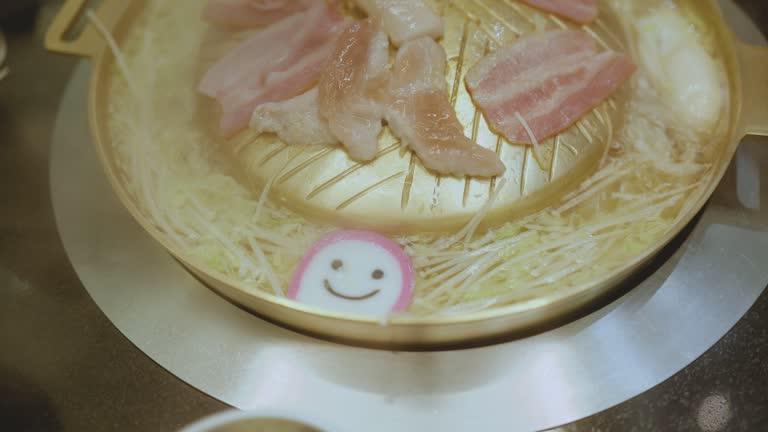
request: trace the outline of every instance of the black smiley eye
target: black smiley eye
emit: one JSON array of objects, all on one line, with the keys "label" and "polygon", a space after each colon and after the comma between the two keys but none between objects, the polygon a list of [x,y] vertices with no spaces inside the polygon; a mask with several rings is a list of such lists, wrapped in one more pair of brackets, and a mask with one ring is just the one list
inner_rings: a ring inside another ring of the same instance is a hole
[{"label": "black smiley eye", "polygon": [[383,278],[384,277],[384,273],[382,270],[378,269],[374,270],[371,275],[373,279],[379,280]]},{"label": "black smiley eye", "polygon": [[339,270],[342,266],[343,268],[343,263],[341,260],[337,259],[336,259],[332,261],[331,266],[333,270]]}]

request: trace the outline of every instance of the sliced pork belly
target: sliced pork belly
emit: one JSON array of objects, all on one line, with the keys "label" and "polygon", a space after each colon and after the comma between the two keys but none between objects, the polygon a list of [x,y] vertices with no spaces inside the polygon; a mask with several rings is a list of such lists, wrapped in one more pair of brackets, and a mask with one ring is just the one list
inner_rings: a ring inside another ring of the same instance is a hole
[{"label": "sliced pork belly", "polygon": [[493,53],[487,55],[468,71],[465,80],[468,88],[477,96],[483,96],[496,93],[500,87],[511,83],[523,73],[542,67],[546,67],[548,62],[560,57],[582,53],[597,54],[597,45],[593,38],[581,31],[551,31],[532,35],[519,39],[515,42],[501,47]]},{"label": "sliced pork belly", "polygon": [[306,9],[319,0],[210,0],[206,5],[203,11],[203,19],[218,28],[229,30],[239,30],[265,26],[276,22],[284,18]]},{"label": "sliced pork belly", "polygon": [[513,142],[531,144],[532,140],[524,124],[518,119],[517,112],[524,119],[537,140],[544,140],[570,127],[591,110],[613,94],[634,72],[636,68],[629,57],[623,54],[610,51],[596,53],[594,43],[588,35],[571,31],[557,31],[544,33],[525,38],[484,58],[467,73],[466,84],[475,102],[479,107],[492,127]]},{"label": "sliced pork belly", "polygon": [[449,175],[489,177],[504,174],[505,167],[496,153],[477,144],[465,136],[464,131],[449,100],[445,78],[446,57],[445,52],[432,38],[424,37],[404,44],[398,51],[389,90],[391,97],[391,104],[386,113],[390,128],[407,146],[411,147],[422,162],[424,166],[440,173]]},{"label": "sliced pork belly", "polygon": [[381,21],[384,30],[390,38],[393,44],[399,47],[405,42],[426,36],[438,39],[443,36],[443,24],[441,18],[422,0],[356,0],[357,4],[370,16]]},{"label": "sliced pork belly", "polygon": [[[280,58],[287,59],[292,51],[281,50],[280,45],[284,48],[293,46],[292,37],[296,37],[296,28],[308,16],[302,12],[268,27],[262,31],[256,33],[230,51],[213,65],[204,75],[198,86],[198,91],[212,97],[216,97],[219,92],[225,89],[236,85],[245,78],[255,78],[262,80],[273,67],[272,62],[265,62],[263,58]],[[275,41],[291,41],[278,45]]]},{"label": "sliced pork belly", "polygon": [[522,2],[539,9],[549,12],[578,23],[585,24],[594,21],[598,15],[598,7],[597,0],[521,0]]},{"label": "sliced pork belly", "polygon": [[246,127],[255,109],[262,104],[287,100],[308,90],[316,84],[333,48],[333,44],[329,43],[310,54],[301,58],[291,67],[284,71],[273,72],[268,75],[263,84],[259,83],[252,85],[236,87],[229,91],[218,96],[222,107],[222,115],[220,125],[223,135],[229,137]]},{"label": "sliced pork belly", "polygon": [[337,145],[338,141],[331,132],[326,121],[320,114],[318,102],[318,89],[314,88],[303,94],[282,102],[264,104],[256,108],[250,121],[250,127],[258,133],[270,132],[274,133],[284,142],[291,145],[301,145],[312,146],[319,145],[330,146]]},{"label": "sliced pork belly", "polygon": [[378,140],[382,127],[385,93],[382,89],[386,86],[389,73],[389,43],[387,37],[381,30],[377,22],[370,18],[355,23],[342,32],[337,41],[319,82],[319,103],[321,115],[325,117],[333,134],[344,146],[352,159],[363,161],[373,160],[377,152]]},{"label": "sliced pork belly", "polygon": [[221,105],[223,113],[221,124],[222,133],[227,137],[246,127],[254,108],[260,104],[284,100],[305,92],[316,83],[324,64],[332,50],[335,39],[343,27],[344,19],[333,9],[320,2],[310,9],[287,18],[257,33],[244,42],[211,67],[200,82],[198,90],[202,93],[217,99]]}]

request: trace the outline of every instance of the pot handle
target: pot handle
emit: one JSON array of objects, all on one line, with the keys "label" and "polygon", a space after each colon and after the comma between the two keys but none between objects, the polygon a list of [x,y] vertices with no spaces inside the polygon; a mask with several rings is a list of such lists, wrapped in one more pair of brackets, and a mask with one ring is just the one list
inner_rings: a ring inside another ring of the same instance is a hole
[{"label": "pot handle", "polygon": [[755,135],[768,136],[768,47],[748,44],[737,40],[736,46],[741,70],[743,102],[741,110],[741,124],[745,135]]},{"label": "pot handle", "polygon": [[[50,51],[62,54],[74,55],[86,57],[95,57],[104,47],[104,41],[95,28],[87,21],[81,33],[72,39],[66,38],[67,34],[74,26],[80,17],[84,16],[85,7],[89,0],[66,0],[45,34],[45,47]],[[123,0],[103,0],[96,13],[100,21],[104,23],[105,27],[111,30],[130,2]]]}]

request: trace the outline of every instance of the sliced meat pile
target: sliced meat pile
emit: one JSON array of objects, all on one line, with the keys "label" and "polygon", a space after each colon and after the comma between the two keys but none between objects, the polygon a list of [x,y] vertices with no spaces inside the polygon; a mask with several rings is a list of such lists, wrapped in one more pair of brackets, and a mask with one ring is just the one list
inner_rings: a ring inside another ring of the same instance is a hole
[{"label": "sliced meat pile", "polygon": [[321,145],[326,146],[333,146],[338,144],[338,140],[331,132],[326,121],[320,114],[318,102],[318,89],[316,87],[303,94],[285,101],[264,104],[256,108],[250,121],[250,126],[256,133],[273,132],[284,142],[292,145],[309,146]]},{"label": "sliced meat pile", "polygon": [[454,109],[449,100],[445,78],[446,58],[445,50],[430,38],[425,37],[404,44],[398,51],[389,88],[391,100],[385,115],[390,127],[395,135],[399,136],[404,144],[410,146],[425,166],[440,173],[449,175],[489,177],[504,174],[505,167],[496,153],[479,145],[465,136],[464,129],[457,118]]},{"label": "sliced meat pile", "polygon": [[346,148],[351,158],[364,161],[373,160],[378,150],[378,136],[382,129],[383,112],[386,102],[386,96],[382,93],[389,76],[389,43],[387,37],[381,30],[376,20],[371,18],[358,22],[347,28],[340,36],[319,81],[319,106],[321,114],[327,119],[332,133]]},{"label": "sliced meat pile", "polygon": [[425,167],[448,175],[491,176],[503,174],[505,168],[497,154],[478,145],[464,135],[464,131],[449,100],[445,78],[446,62],[445,52],[431,37],[423,37],[406,43],[399,48],[393,71],[389,68],[387,38],[375,20],[369,18],[350,27],[339,37],[332,59],[327,65],[319,85],[319,106],[321,115],[327,119],[331,132],[346,148],[351,158],[364,161],[373,159],[378,151],[378,137],[382,129],[382,119],[386,119],[392,132],[401,139],[402,143],[412,148]]},{"label": "sliced meat pile", "polygon": [[394,45],[398,47],[408,41],[427,36],[437,39],[443,36],[444,30],[442,20],[423,0],[356,0],[357,5],[361,8],[370,16],[381,21],[384,30]]},{"label": "sliced meat pile", "polygon": [[590,23],[596,19],[598,15],[598,7],[597,0],[521,0],[522,2],[531,6],[581,24],[585,24]]},{"label": "sliced meat pile", "polygon": [[513,142],[528,144],[534,143],[525,125],[530,128],[536,140],[544,140],[565,130],[614,93],[635,71],[636,67],[627,55],[611,51],[598,52],[595,41],[583,31],[563,31],[544,32],[523,38],[485,57],[467,72],[465,81],[474,101],[480,108],[492,128]]},{"label": "sliced meat pile", "polygon": [[[219,29],[250,29],[266,23],[271,24],[255,32],[214,64],[199,83],[198,91],[217,100],[222,107],[221,132],[228,137],[249,126],[258,133],[270,132],[292,145],[342,145],[353,160],[369,161],[377,157],[379,136],[386,120],[392,132],[419,157],[425,167],[447,175],[488,177],[504,174],[505,168],[498,155],[467,138],[449,99],[445,78],[447,54],[434,39],[443,36],[443,21],[420,0],[355,0],[370,16],[366,19],[349,24],[330,2],[319,0],[211,0],[203,16]],[[599,52],[594,40],[584,32],[563,30],[541,33],[520,39],[485,57],[466,74],[466,86],[492,128],[513,142],[528,144],[545,139],[567,129],[614,92],[632,75],[636,67],[626,55],[610,51]],[[525,0],[529,3],[585,22],[596,14],[596,2],[587,0],[559,1]],[[399,48],[392,68],[389,57],[390,41]]]},{"label": "sliced meat pile", "polygon": [[198,89],[201,93],[217,99],[223,109],[220,127],[223,136],[231,136],[247,127],[255,107],[266,103],[284,101],[305,92],[315,85],[334,46],[336,38],[345,24],[343,17],[334,9],[321,2],[316,2],[314,6],[283,19],[261,30],[231,51],[211,67],[201,80]]}]

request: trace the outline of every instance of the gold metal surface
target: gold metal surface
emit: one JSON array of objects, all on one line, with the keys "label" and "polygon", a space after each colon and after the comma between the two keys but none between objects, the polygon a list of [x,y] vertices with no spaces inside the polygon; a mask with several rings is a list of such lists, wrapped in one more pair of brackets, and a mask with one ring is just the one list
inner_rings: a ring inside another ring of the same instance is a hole
[{"label": "gold metal surface", "polygon": [[[102,39],[93,26],[85,26],[79,36],[73,39],[67,39],[68,33],[73,30],[79,17],[82,17],[89,0],[66,0],[64,4],[47,31],[45,37],[45,45],[47,49],[59,53],[93,57],[102,52],[104,44]],[[102,3],[96,13],[104,24],[109,28],[113,28],[117,21],[124,15],[125,9],[132,2],[108,1]]]},{"label": "gold metal surface", "polygon": [[[272,197],[279,197],[286,206],[310,219],[353,227],[398,233],[452,230],[464,224],[485,205],[501,179],[464,178],[441,176],[424,168],[419,159],[386,129],[381,135],[378,157],[372,163],[356,163],[341,149],[291,147],[270,134],[260,135],[246,130],[224,147],[235,151],[234,157],[250,185],[258,191],[273,178],[277,179],[271,186]],[[530,146],[511,143],[490,130],[483,116],[474,105],[464,84],[464,75],[484,54],[535,30],[574,27],[555,17],[510,0],[433,0],[431,6],[442,15],[446,32],[441,42],[447,53],[446,79],[448,92],[467,135],[484,147],[495,150],[508,169],[504,177],[508,184],[495,200],[486,222],[491,225],[541,209],[585,179],[597,166],[605,149],[613,139],[612,131],[622,128],[624,108],[629,91],[626,86],[609,101],[582,119],[573,127],[557,136],[542,142],[539,152],[542,160],[537,160]],[[607,11],[594,24],[582,27],[603,47],[624,51],[628,43],[616,18]]]},{"label": "gold metal surface", "polygon": [[[68,1],[46,37],[46,46],[53,51],[95,56],[89,99],[89,115],[95,144],[108,178],[121,201],[145,230],[206,284],[230,300],[267,319],[301,331],[333,340],[376,347],[420,349],[477,344],[531,331],[541,325],[558,322],[607,293],[626,277],[645,263],[674,237],[702,207],[722,177],[741,138],[747,133],[765,134],[768,130],[768,111],[763,103],[768,95],[768,54],[766,50],[737,44],[730,30],[726,28],[716,4],[712,0],[687,2],[710,26],[727,71],[731,107],[727,138],[718,144],[717,167],[704,192],[696,198],[671,232],[631,262],[586,284],[496,309],[461,316],[416,318],[396,318],[383,327],[378,320],[324,312],[266,293],[249,291],[240,283],[188,259],[185,252],[172,246],[142,214],[128,192],[108,131],[109,81],[114,58],[99,40],[85,34],[73,43],[62,41],[62,36],[77,16],[84,1]],[[338,161],[331,173],[350,177],[344,183],[360,187],[359,191],[350,187],[344,194],[327,194],[329,212],[348,211],[350,215],[364,207],[373,212],[371,199],[386,197],[395,207],[386,206],[387,212],[413,218],[419,208],[415,203],[427,204],[423,190],[432,192],[438,180],[425,172],[407,154],[401,157],[391,138],[381,146],[387,153],[369,167],[356,167],[336,151],[304,154],[301,161],[280,172],[281,177],[288,176],[282,183],[303,190],[299,196],[306,202],[307,187],[313,191],[323,184],[299,185],[291,171],[316,172],[315,181],[328,182],[332,177],[322,177],[317,173],[328,168],[330,161]],[[469,19],[462,22],[446,40],[449,56],[456,56],[456,33],[464,34],[466,28],[475,27],[473,35],[483,40],[475,49],[494,37],[513,37],[514,31],[498,21],[498,10],[475,5],[467,10]],[[518,195],[505,197],[505,205],[520,209],[523,201],[556,197],[555,187],[547,180],[531,180],[537,176],[548,177],[546,170],[531,174],[532,155],[524,156],[525,150],[502,142],[502,154],[519,152],[518,173],[530,173],[517,179],[528,184]],[[460,179],[444,179],[453,191],[438,215],[445,218],[450,215],[461,220],[477,202],[484,202],[493,182],[470,181],[468,195],[464,193],[467,184]],[[140,2],[106,0],[98,12],[110,26],[115,38],[120,42],[141,11]],[[591,148],[602,148],[610,138],[585,124],[563,134],[579,153]],[[566,163],[552,178],[568,179],[581,169],[587,170],[592,157],[582,155]],[[619,100],[616,108],[602,106],[604,116],[620,127],[621,105]],[[460,117],[471,134],[476,115],[462,107]],[[272,143],[272,159],[286,156],[279,143]],[[496,139],[485,130],[479,141],[492,147]],[[585,135],[580,148],[575,142],[581,134],[591,136],[595,142],[590,146]],[[492,4],[525,10],[510,0]],[[555,159],[572,152],[567,148],[557,152]],[[449,9],[478,2],[471,0],[444,10],[445,15]],[[458,63],[454,60],[450,69],[456,74]],[[463,85],[458,85],[457,100],[461,98]],[[377,180],[371,184],[360,181],[365,178]],[[484,130],[483,122],[478,120],[478,130]],[[565,180],[562,187],[575,187]],[[316,195],[326,194],[322,188]]]},{"label": "gold metal surface", "polygon": [[742,113],[742,125],[744,134],[768,136],[768,48],[749,45],[742,42],[737,42],[736,46],[742,70],[742,74],[744,97],[741,109]]}]

